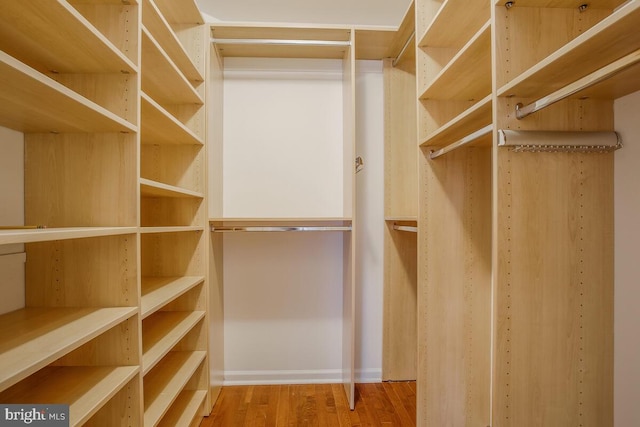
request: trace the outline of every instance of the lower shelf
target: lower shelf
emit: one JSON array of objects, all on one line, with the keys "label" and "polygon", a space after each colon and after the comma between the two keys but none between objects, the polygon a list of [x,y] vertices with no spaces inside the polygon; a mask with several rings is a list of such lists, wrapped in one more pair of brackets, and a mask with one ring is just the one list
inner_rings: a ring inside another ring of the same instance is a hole
[{"label": "lower shelf", "polygon": [[191,378],[206,357],[206,351],[195,351],[187,352],[172,352],[165,356],[161,362],[151,371],[144,378],[144,423],[145,427],[154,427],[158,425],[183,390],[184,387]]},{"label": "lower shelf", "polygon": [[133,378],[138,374],[139,370],[138,366],[124,366],[122,367],[47,367],[37,373],[37,384],[31,384],[30,379],[0,394],[0,400],[4,403],[17,403],[70,404],[70,426],[78,426],[83,424],[89,419]]},{"label": "lower shelf", "polygon": [[181,277],[142,277],[142,291],[141,314],[142,318],[145,318],[176,298],[177,298],[205,280],[203,276],[185,276]]},{"label": "lower shelf", "polygon": [[208,392],[204,390],[184,390],[178,397],[170,410],[165,416],[159,425],[161,427],[190,427],[202,408],[203,403]]}]

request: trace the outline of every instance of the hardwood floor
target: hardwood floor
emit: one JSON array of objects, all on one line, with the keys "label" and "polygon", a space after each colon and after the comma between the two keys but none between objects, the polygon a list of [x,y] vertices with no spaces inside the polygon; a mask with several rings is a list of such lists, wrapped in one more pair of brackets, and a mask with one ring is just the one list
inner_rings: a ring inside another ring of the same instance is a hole
[{"label": "hardwood floor", "polygon": [[415,382],[387,382],[381,383],[356,385],[356,410],[351,412],[341,384],[303,385],[244,386],[234,386],[224,387],[210,416],[204,419],[199,427],[285,426],[289,427],[322,426],[416,426],[416,387]]}]

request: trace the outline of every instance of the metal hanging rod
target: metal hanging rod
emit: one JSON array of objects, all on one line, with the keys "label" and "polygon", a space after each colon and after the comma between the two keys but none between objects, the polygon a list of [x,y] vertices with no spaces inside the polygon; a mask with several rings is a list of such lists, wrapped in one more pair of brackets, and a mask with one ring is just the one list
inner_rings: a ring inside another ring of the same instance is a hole
[{"label": "metal hanging rod", "polygon": [[[511,151],[516,152],[555,153],[561,152],[578,153],[606,153],[618,150],[623,147],[621,139],[617,132],[612,132],[548,131],[520,131],[498,130],[498,147],[509,147]],[[529,143],[529,141],[544,140],[549,144],[539,144]],[[572,140],[586,142],[583,144],[571,144],[566,142]]]},{"label": "metal hanging rod", "polygon": [[401,231],[416,233],[418,232],[418,228],[415,226],[406,226],[398,225],[394,224],[393,227],[394,230]]},{"label": "metal hanging rod", "polygon": [[352,226],[211,226],[211,232],[291,232],[307,232],[330,231],[352,231]]},{"label": "metal hanging rod", "polygon": [[488,125],[483,128],[447,146],[437,150],[431,150],[429,155],[430,159],[435,159],[449,152],[462,147],[476,140],[481,137],[491,133],[493,129],[493,125]]},{"label": "metal hanging rod", "polygon": [[518,103],[515,108],[516,116],[519,120],[544,108],[605,80],[633,65],[640,62],[640,49],[637,50],[574,82],[532,103],[525,106],[521,103]]},{"label": "metal hanging rod", "polygon": [[399,61],[404,55],[412,41],[415,37],[415,32],[414,30],[403,46],[400,52],[397,57],[393,60],[392,65],[394,68],[398,63]]},{"label": "metal hanging rod", "polygon": [[303,46],[326,47],[344,46],[345,47],[351,46],[351,41],[310,40],[271,39],[227,39],[211,38],[210,41],[214,44],[239,45],[265,45],[288,46]]}]

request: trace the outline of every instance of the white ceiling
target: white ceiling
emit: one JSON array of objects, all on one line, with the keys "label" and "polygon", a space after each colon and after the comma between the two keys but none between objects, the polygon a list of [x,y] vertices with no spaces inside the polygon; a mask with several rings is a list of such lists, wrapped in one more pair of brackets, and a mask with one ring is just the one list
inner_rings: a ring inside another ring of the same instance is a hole
[{"label": "white ceiling", "polygon": [[410,0],[196,0],[205,17],[213,20],[228,21],[250,21],[284,23],[309,23],[351,25],[398,26],[409,6]]}]

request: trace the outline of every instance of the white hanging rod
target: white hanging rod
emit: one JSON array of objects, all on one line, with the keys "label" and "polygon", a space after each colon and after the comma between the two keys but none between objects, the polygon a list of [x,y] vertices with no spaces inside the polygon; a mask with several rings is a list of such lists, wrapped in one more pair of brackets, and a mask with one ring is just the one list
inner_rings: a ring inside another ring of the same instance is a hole
[{"label": "white hanging rod", "polygon": [[211,232],[306,232],[329,231],[352,231],[352,226],[211,226]]},{"label": "white hanging rod", "polygon": [[211,38],[210,41],[214,44],[239,45],[265,45],[288,46],[303,46],[326,47],[342,46],[346,47],[351,46],[351,41],[310,40],[273,39],[227,39]]},{"label": "white hanging rod", "polygon": [[394,67],[397,65],[400,60],[404,55],[412,41],[415,37],[415,31],[414,31],[407,40],[401,50],[397,57],[393,60],[392,65]]},{"label": "white hanging rod", "polygon": [[[498,130],[498,147],[508,147],[514,152],[520,152],[553,153],[561,152],[582,153],[608,153],[619,149],[623,147],[621,139],[617,132],[596,132],[574,131],[524,131]],[[548,144],[536,144],[528,142],[544,140]],[[569,141],[580,141],[584,143],[574,144],[566,143]]]},{"label": "white hanging rod", "polygon": [[429,155],[430,159],[435,159],[449,152],[462,147],[476,140],[481,137],[491,133],[493,129],[493,125],[490,124],[479,130],[459,140],[440,149],[436,150],[431,150]]},{"label": "white hanging rod", "polygon": [[394,224],[393,229],[398,231],[402,231],[416,233],[418,232],[418,228],[415,226],[406,226],[398,225]]},{"label": "white hanging rod", "polygon": [[518,103],[515,108],[517,119],[522,119],[548,106],[553,104],[607,79],[640,61],[640,49],[637,50],[590,74],[532,103],[525,106],[521,103]]}]

